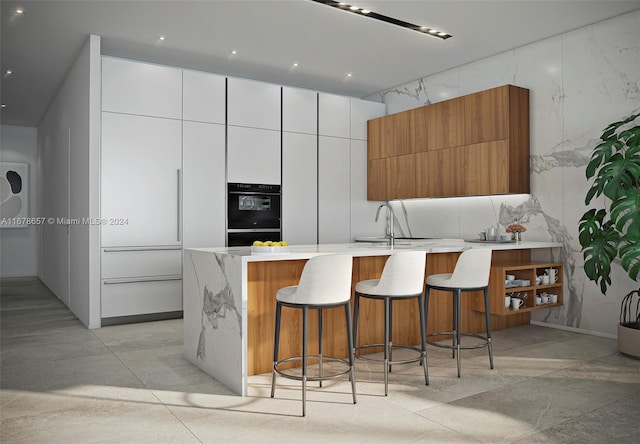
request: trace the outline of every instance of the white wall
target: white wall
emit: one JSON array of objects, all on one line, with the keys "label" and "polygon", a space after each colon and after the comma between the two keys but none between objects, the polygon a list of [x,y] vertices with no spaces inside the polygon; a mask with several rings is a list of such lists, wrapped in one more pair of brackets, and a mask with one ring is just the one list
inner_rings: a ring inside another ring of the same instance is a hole
[{"label": "white wall", "polygon": [[[0,277],[38,276],[37,248],[37,235],[38,227],[33,225],[25,228],[0,228]],[[38,216],[37,210],[38,206],[38,178],[36,165],[37,161],[37,128],[5,125],[0,125],[0,161],[25,163],[29,164],[29,218]]]},{"label": "white wall", "polygon": [[513,221],[520,221],[529,229],[524,235],[524,240],[552,240],[564,245],[554,252],[553,259],[562,261],[565,266],[564,307],[534,312],[534,320],[615,336],[619,315],[620,301],[625,294],[638,287],[617,264],[612,267],[612,284],[606,296],[584,275],[582,254],[578,239],[578,221],[585,211],[584,198],[589,185],[585,177],[585,168],[592,150],[606,126],[640,109],[640,9],[631,13],[518,48],[382,92],[378,97],[386,103],[389,114],[507,84],[512,84],[530,89],[531,139],[531,195],[519,196],[421,200],[397,202],[397,213],[402,219],[401,227],[406,231],[408,224],[415,236],[474,237],[481,229],[497,223],[503,229]]},{"label": "white wall", "polygon": [[[100,37],[90,36],[71,68],[68,75],[48,109],[39,127],[38,137],[39,165],[42,182],[42,217],[99,218],[100,91]],[[86,224],[69,225],[68,238],[64,238],[66,227],[56,224],[44,224],[40,245],[41,279],[70,309],[82,323],[92,328],[100,325],[100,301],[99,226]],[[63,195],[68,187],[68,198]],[[64,252],[65,247],[69,252],[67,258]]]}]

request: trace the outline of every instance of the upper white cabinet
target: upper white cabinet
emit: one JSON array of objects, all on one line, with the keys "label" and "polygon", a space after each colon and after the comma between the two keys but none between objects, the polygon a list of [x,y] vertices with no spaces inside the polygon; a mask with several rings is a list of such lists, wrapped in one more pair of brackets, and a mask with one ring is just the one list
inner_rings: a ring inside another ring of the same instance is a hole
[{"label": "upper white cabinet", "polygon": [[282,139],[282,238],[292,244],[317,244],[317,217],[318,213],[317,198],[317,181],[318,173],[317,150],[317,136],[313,134],[307,134],[288,132],[283,132]]},{"label": "upper white cabinet", "polygon": [[350,117],[350,123],[351,127],[350,134],[351,139],[363,140],[367,140],[367,121],[371,119],[386,115],[386,104],[377,102],[374,102],[351,98]]},{"label": "upper white cabinet", "polygon": [[256,81],[234,78],[229,78],[227,84],[227,125],[276,130],[281,130],[281,86]]},{"label": "upper white cabinet", "polygon": [[318,206],[319,225],[318,229],[319,235],[319,243],[347,243],[351,241],[350,216],[351,199],[350,190],[350,139],[320,136],[318,142],[319,173]]},{"label": "upper white cabinet", "polygon": [[183,248],[210,247],[220,247],[225,245],[226,184],[225,179],[225,125],[183,121],[183,214]]},{"label": "upper white cabinet", "polygon": [[352,139],[351,144],[350,179],[351,205],[351,238],[363,236],[383,236],[385,229],[385,218],[381,217],[378,222],[375,222],[375,216],[377,209],[381,202],[367,200],[367,142],[363,140],[358,140]]},{"label": "upper white cabinet", "polygon": [[101,225],[101,239],[103,247],[124,246],[149,246],[180,245],[180,205],[181,147],[181,121],[170,119],[102,112],[101,187],[101,217],[107,222]]},{"label": "upper white cabinet", "polygon": [[223,124],[225,123],[225,109],[226,77],[198,71],[183,70],[183,119],[189,121],[194,121]]},{"label": "upper white cabinet", "polygon": [[318,131],[318,94],[313,91],[287,87],[282,87],[282,132],[293,132],[317,135]]},{"label": "upper white cabinet", "polygon": [[108,57],[102,57],[102,110],[106,111],[178,119],[182,119],[182,69]]},{"label": "upper white cabinet", "polygon": [[318,93],[318,134],[322,136],[329,136],[345,138],[350,138],[351,125],[350,122],[350,98],[348,97],[322,93]]},{"label": "upper white cabinet", "polygon": [[281,132],[272,130],[227,126],[227,178],[228,182],[272,184],[281,184]]}]

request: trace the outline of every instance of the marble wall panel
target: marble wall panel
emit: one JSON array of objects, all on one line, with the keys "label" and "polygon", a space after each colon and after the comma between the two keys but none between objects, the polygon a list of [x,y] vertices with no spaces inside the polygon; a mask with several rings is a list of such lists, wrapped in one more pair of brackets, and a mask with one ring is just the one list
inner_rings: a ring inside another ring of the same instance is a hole
[{"label": "marble wall panel", "polygon": [[[606,296],[601,295],[597,286],[587,279],[582,268],[582,255],[577,238],[578,221],[586,209],[584,197],[589,186],[584,174],[586,165],[602,131],[607,125],[640,109],[640,9],[631,13],[585,27],[396,87],[372,96],[387,103],[388,114],[510,83],[530,89],[531,135],[531,194],[526,196],[498,196],[451,199],[418,199],[393,203],[399,227],[415,236],[452,237],[476,237],[479,230],[498,223],[503,230],[510,222],[517,221],[526,224],[525,240],[546,241],[550,240],[562,243],[562,248],[537,259],[561,260],[565,266],[565,307],[535,312],[532,318],[536,320],[606,334],[614,335],[617,327],[620,299],[628,292],[638,287],[638,283],[630,280],[619,265],[614,265],[612,276],[613,283]],[[601,199],[593,204],[600,207],[606,203]]]}]

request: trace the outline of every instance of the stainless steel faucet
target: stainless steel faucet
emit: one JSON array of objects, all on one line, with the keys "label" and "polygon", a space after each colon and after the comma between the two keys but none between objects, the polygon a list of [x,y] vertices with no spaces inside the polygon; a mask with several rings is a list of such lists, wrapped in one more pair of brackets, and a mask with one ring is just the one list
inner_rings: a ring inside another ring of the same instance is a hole
[{"label": "stainless steel faucet", "polygon": [[386,236],[389,240],[389,244],[392,249],[394,246],[395,235],[394,232],[394,222],[395,216],[392,208],[388,202],[380,205],[377,210],[375,220],[377,222],[379,218],[380,210],[386,207],[388,211],[387,218],[386,232]]}]

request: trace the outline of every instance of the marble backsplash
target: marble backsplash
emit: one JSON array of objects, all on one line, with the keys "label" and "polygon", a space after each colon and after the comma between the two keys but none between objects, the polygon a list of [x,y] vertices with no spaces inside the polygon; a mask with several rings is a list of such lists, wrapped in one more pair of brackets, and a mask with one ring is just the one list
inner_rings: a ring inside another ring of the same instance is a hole
[{"label": "marble backsplash", "polygon": [[475,238],[482,229],[498,225],[502,232],[511,222],[519,222],[528,227],[523,240],[562,242],[562,248],[541,259],[561,260],[565,266],[565,305],[559,308],[539,311],[532,315],[535,320],[607,335],[616,335],[620,301],[625,294],[639,286],[627,276],[619,265],[614,265],[612,276],[613,284],[604,297],[596,285],[587,279],[582,268],[583,260],[577,237],[579,219],[586,210],[584,198],[589,185],[585,177],[585,167],[603,129],[610,123],[621,119],[640,109],[640,9],[631,13],[547,39],[390,89],[368,98],[386,103],[389,114],[507,84],[512,84],[530,89],[531,140],[530,153],[531,194],[442,199],[419,199],[393,202],[399,233],[416,237],[440,237]]}]

